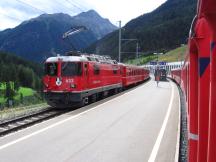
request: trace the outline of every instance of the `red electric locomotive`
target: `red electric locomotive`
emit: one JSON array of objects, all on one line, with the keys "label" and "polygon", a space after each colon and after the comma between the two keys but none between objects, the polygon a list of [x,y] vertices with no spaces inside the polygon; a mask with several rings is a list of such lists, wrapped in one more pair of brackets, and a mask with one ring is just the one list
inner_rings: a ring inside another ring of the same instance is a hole
[{"label": "red electric locomotive", "polygon": [[[73,53],[68,56],[61,56],[48,58],[45,63],[45,75],[43,79],[45,96],[47,103],[53,107],[64,108],[74,106],[78,106],[80,107],[86,104],[91,100],[92,102],[96,101],[98,97],[104,97],[111,93],[116,93],[120,91],[125,87],[143,81],[149,77],[149,72],[141,68],[134,66],[130,66],[119,64],[115,61],[108,57],[93,55],[89,55],[75,54]],[[126,73],[126,69],[130,69],[132,71],[129,76]]]}]

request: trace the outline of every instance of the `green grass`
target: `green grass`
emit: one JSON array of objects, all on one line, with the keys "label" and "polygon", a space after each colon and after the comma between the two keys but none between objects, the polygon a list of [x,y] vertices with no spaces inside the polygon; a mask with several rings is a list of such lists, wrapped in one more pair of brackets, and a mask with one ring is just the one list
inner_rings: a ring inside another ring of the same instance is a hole
[{"label": "green grass", "polygon": [[144,64],[148,63],[148,62],[153,60],[158,58],[157,57],[157,56],[152,54],[150,55],[148,55],[140,57],[139,60],[135,59],[129,60],[124,63],[129,64],[135,64],[139,63],[140,64]]},{"label": "green grass", "polygon": [[[16,96],[13,98],[16,100],[20,100],[20,95],[22,92],[23,96],[23,97],[32,96],[34,95],[35,91],[33,89],[24,87],[20,87],[18,91],[16,92]],[[6,102],[6,100],[3,95],[3,93],[0,97],[0,103],[2,103]],[[5,88],[5,87],[1,85],[0,88],[0,90],[4,90]]]},{"label": "green grass", "polygon": [[18,91],[16,96],[13,98],[16,100],[20,100],[20,94],[24,95],[23,96],[23,97],[32,96],[33,96],[35,92],[33,92],[35,91],[30,88],[22,87],[20,87]]},{"label": "green grass", "polygon": [[30,89],[32,88],[20,87],[20,89],[18,91],[19,95],[21,92],[23,95],[23,97],[30,96],[32,96],[34,94],[34,90]]},{"label": "green grass", "polygon": [[160,61],[172,62],[183,61],[185,59],[185,55],[187,48],[187,47],[188,46],[184,45],[180,47],[170,51],[162,55],[158,55],[158,56],[153,54],[149,55],[144,55],[139,58],[139,61],[135,60],[137,59],[128,60],[128,61],[124,63],[131,64],[137,64],[138,61],[141,64],[141,65],[146,64],[151,61],[156,61],[158,59]]},{"label": "green grass", "polygon": [[185,55],[187,48],[187,46],[185,45],[183,46],[170,51],[163,55],[160,55],[159,57],[159,61],[173,62],[182,61],[185,59]]},{"label": "green grass", "polygon": [[0,84],[0,90],[4,90],[5,88],[3,84]]},{"label": "green grass", "polygon": [[0,97],[0,103],[6,102],[4,101],[6,100],[2,97]]},{"label": "green grass", "polygon": [[[0,95],[0,103],[6,102],[5,101],[5,100],[3,96],[2,95],[1,93]],[[3,85],[4,84],[0,84],[0,90],[3,91],[5,89]]]}]

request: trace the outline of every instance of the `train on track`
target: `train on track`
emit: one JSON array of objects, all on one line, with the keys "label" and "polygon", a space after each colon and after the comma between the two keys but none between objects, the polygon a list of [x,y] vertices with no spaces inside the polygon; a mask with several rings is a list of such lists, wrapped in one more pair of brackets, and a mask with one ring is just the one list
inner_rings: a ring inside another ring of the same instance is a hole
[{"label": "train on track", "polygon": [[73,52],[69,52],[66,56],[62,56],[52,57],[48,58],[45,62],[45,75],[43,78],[44,90],[45,98],[50,106],[58,108],[66,108],[76,106],[80,107],[90,102],[95,102],[97,99],[106,97],[110,94],[115,94],[132,85],[135,85],[144,81],[149,78],[149,70],[137,66],[121,64],[107,56],[91,55],[84,54]]},{"label": "train on track", "polygon": [[191,28],[189,38],[187,54],[185,60],[183,68],[174,70],[171,73],[171,77],[179,84],[183,91],[185,98],[186,105],[187,109],[188,133],[188,162],[215,162],[216,160],[216,92],[216,0],[198,0],[197,14],[194,19]]}]

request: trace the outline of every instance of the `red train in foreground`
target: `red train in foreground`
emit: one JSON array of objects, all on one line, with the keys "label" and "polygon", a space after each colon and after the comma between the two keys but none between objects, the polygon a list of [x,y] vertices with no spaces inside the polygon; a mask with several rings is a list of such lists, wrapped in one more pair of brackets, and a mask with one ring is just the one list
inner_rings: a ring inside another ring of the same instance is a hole
[{"label": "red train in foreground", "polygon": [[83,106],[89,102],[95,102],[99,98],[103,98],[110,94],[114,94],[119,92],[123,89],[141,82],[149,78],[149,71],[137,66],[127,65],[123,64],[119,64],[115,61],[108,57],[95,55],[86,55],[73,53],[69,56],[61,56],[48,58],[45,63],[45,75],[43,79],[45,97],[47,101],[47,103],[53,107],[61,108],[65,108],[75,106]]},{"label": "red train in foreground", "polygon": [[187,108],[188,130],[188,162],[216,162],[216,0],[199,0],[198,5],[197,14],[194,20],[191,28],[189,40],[188,45],[188,49],[184,65],[182,69],[172,71],[172,77],[181,87],[185,95]]}]

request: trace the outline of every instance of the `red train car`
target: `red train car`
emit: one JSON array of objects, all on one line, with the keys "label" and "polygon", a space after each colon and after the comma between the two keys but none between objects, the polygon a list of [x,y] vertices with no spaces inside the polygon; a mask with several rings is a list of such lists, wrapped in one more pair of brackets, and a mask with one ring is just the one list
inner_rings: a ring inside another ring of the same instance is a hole
[{"label": "red train car", "polygon": [[176,82],[177,83],[180,85],[181,85],[181,69],[175,69],[171,71],[171,76]]},{"label": "red train car", "polygon": [[123,87],[127,87],[131,85],[134,85],[148,79],[149,77],[149,70],[147,70],[143,68],[137,66],[129,65],[123,65],[125,64],[121,65],[122,73],[122,83]]},{"label": "red train car", "polygon": [[[189,38],[187,56],[183,67],[180,72],[172,71],[172,76],[181,86],[185,95],[186,99],[188,122],[188,161],[191,162],[215,162],[216,160],[216,115],[216,47],[216,0],[199,0],[198,5],[197,14],[192,24]],[[178,79],[181,78],[181,81]]]},{"label": "red train car", "polygon": [[[92,102],[96,101],[100,97],[104,97],[111,93],[116,93],[120,91],[124,88],[130,85],[138,83],[143,81],[149,77],[149,73],[145,69],[135,66],[119,64],[115,61],[108,57],[105,57],[93,55],[82,55],[80,54],[76,56],[66,56],[52,57],[47,59],[45,63],[45,75],[43,79],[44,87],[44,92],[47,103],[53,107],[64,108],[74,106],[83,106],[91,100]],[[129,68],[131,71],[130,75],[127,75],[126,72]]]}]

